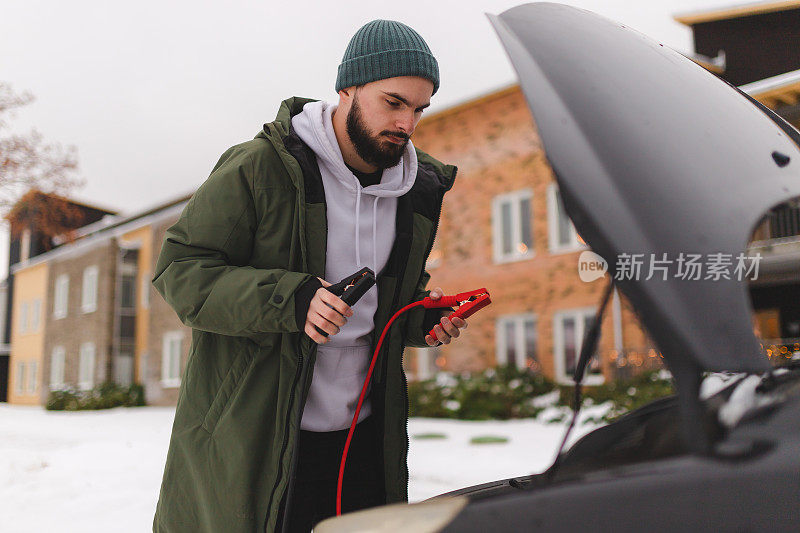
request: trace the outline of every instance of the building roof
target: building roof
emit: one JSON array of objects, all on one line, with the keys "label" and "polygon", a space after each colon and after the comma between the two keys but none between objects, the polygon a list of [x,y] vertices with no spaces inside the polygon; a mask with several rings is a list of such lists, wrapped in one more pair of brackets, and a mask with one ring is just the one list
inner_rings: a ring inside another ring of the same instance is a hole
[{"label": "building roof", "polygon": [[715,10],[690,13],[673,16],[674,20],[688,26],[704,23],[737,18],[800,8],[800,0],[786,0],[779,1],[752,3],[741,5],[730,6],[726,8],[719,8]]},{"label": "building roof", "polygon": [[449,106],[443,110],[425,115],[420,121],[417,127],[432,123],[478,105],[484,103],[500,98],[512,93],[521,91],[519,83],[515,82],[513,84],[503,86],[497,89],[489,91],[467,99],[459,103]]},{"label": "building roof", "polygon": [[107,206],[101,206],[94,203],[91,203],[72,196],[68,197],[61,197],[63,198],[72,204],[91,209],[104,212],[110,215],[116,215],[118,211]]},{"label": "building roof", "polygon": [[191,197],[191,194],[186,194],[143,211],[124,217],[105,217],[99,221],[78,229],[74,236],[75,240],[38,255],[25,261],[11,265],[11,272],[14,273],[58,257],[66,256],[122,235],[128,232],[151,223],[158,219],[171,216],[177,216]]},{"label": "building roof", "polygon": [[126,216],[120,216],[106,217],[92,224],[87,225],[78,229],[74,234],[74,238],[79,238],[100,232],[110,230],[160,212],[187,201],[191,198],[192,193],[186,194],[142,211]]}]

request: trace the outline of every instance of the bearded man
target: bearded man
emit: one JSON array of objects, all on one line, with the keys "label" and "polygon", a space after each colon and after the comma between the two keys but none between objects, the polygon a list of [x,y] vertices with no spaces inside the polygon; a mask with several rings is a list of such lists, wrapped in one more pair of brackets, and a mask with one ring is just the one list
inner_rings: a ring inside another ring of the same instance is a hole
[{"label": "bearded man", "polygon": [[[444,193],[453,186],[457,168],[441,163],[413,146],[410,137],[439,85],[438,65],[422,37],[404,23],[377,19],[357,30],[347,48],[336,79],[339,104],[294,97],[283,102],[274,121],[266,124],[254,139],[228,149],[165,236],[153,283],[185,324],[193,329],[191,352],[182,382],[154,525],[154,532],[309,531],[318,521],[335,514],[335,494],[342,449],[377,339],[390,317],[403,306],[429,295],[439,299],[442,289],[426,290],[429,274],[423,269],[436,234]],[[423,347],[438,344],[427,332],[434,327],[439,342],[450,343],[467,323],[457,318],[450,322],[440,310],[417,307],[398,320],[384,343],[350,448],[342,495],[343,512],[407,500],[408,484],[407,385],[401,362],[404,346]],[[377,275],[377,283],[352,307],[324,288],[367,266]]]}]

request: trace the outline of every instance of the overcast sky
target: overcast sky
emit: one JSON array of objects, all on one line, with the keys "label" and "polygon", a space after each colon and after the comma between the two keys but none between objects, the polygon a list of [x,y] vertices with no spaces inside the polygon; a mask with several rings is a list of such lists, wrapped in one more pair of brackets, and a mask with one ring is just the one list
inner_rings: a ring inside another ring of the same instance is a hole
[{"label": "overcast sky", "polygon": [[[207,176],[220,154],[228,147],[253,137],[265,122],[273,120],[281,100],[296,95],[335,101],[334,83],[337,68],[350,37],[362,24],[377,18],[397,19],[421,33],[439,62],[442,83],[427,114],[515,82],[512,69],[484,13],[499,13],[522,2],[514,1],[448,0],[350,1],[168,1],[141,0],[137,2],[3,0],[0,9],[0,78],[19,91],[31,91],[37,101],[18,112],[11,125],[21,132],[35,126],[48,141],[76,146],[84,187],[73,194],[76,198],[128,214],[194,190]],[[624,23],[682,52],[692,52],[691,31],[673,20],[673,15],[729,6],[737,0],[580,0],[567,2]]]}]

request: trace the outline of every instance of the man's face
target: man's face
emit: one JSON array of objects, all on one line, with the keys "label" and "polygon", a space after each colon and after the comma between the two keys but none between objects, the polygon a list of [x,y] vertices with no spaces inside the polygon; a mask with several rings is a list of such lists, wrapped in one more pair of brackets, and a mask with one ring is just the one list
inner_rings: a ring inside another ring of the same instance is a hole
[{"label": "man's face", "polygon": [[409,139],[421,117],[424,109],[429,106],[434,84],[425,78],[406,76],[375,81],[358,88],[351,88],[352,98],[346,121],[347,132],[358,154],[364,161],[381,169],[393,167],[399,163]]}]

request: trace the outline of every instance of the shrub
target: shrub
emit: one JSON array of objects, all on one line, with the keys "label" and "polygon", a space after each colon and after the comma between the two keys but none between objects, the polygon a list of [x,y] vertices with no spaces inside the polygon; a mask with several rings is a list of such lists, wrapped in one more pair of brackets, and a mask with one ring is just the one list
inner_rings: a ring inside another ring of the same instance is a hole
[{"label": "shrub", "polygon": [[[626,380],[611,381],[600,385],[589,387],[584,386],[582,393],[584,407],[590,403],[599,404],[607,402],[611,402],[611,409],[604,415],[603,420],[607,422],[612,420],[627,412],[638,408],[659,398],[673,394],[674,390],[672,380],[663,377],[660,370],[651,370],[632,377]],[[560,386],[560,394],[559,403],[564,405],[571,406],[574,394],[574,388],[570,386]]]},{"label": "shrub", "polygon": [[111,382],[105,382],[90,390],[82,391],[73,388],[50,391],[45,407],[48,410],[63,410],[72,411],[106,409],[121,406],[131,407],[145,405],[143,387],[138,384],[124,386]]},{"label": "shrub", "polygon": [[533,405],[533,398],[554,389],[554,384],[543,376],[520,370],[515,367],[504,366],[479,373],[454,375],[441,373],[434,379],[409,383],[410,416],[418,416],[440,418],[452,418],[470,420],[505,419],[535,417],[543,408]]},{"label": "shrub", "polygon": [[[558,385],[541,375],[507,366],[477,373],[452,374],[442,373],[429,380],[409,383],[409,415],[419,417],[446,418],[469,420],[508,419],[536,417],[545,409],[541,402],[537,403],[536,398],[549,392],[558,391],[554,405],[570,407],[573,396],[573,386]],[[674,392],[671,380],[663,377],[659,370],[642,373],[627,380],[610,382],[596,386],[583,386],[583,406],[610,403],[609,410],[596,421],[608,422],[625,413]],[[566,412],[555,416],[551,415],[547,422],[562,422],[568,418]]]}]

